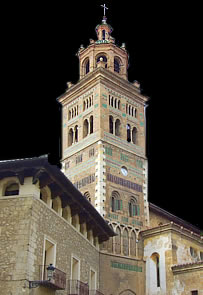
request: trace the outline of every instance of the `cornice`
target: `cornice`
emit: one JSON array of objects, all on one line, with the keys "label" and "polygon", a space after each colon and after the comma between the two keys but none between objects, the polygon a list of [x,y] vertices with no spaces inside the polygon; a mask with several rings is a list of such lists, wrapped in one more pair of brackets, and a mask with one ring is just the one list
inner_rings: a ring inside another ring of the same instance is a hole
[{"label": "cornice", "polygon": [[187,272],[196,271],[194,272],[198,271],[202,271],[203,269],[203,261],[198,261],[200,262],[195,262],[179,265],[175,265],[171,267],[171,268],[173,272],[173,274],[178,274]]},{"label": "cornice", "polygon": [[152,228],[141,231],[141,234],[144,239],[156,236],[167,233],[177,233],[182,236],[184,236],[190,239],[195,240],[199,243],[202,244],[203,244],[203,237],[197,234],[190,231],[182,226],[179,225],[174,223],[175,222],[171,222],[169,223]]},{"label": "cornice", "polygon": [[144,96],[140,94],[138,89],[131,83],[129,81],[122,78],[106,69],[102,68],[98,68],[88,74],[83,78],[79,80],[77,84],[73,85],[63,94],[57,98],[57,101],[61,103],[61,104],[65,104],[67,100],[71,100],[71,98],[75,98],[75,96],[84,94],[82,93],[88,90],[87,89],[87,88],[95,86],[99,81],[104,84],[108,87],[112,87],[117,89],[116,90],[121,92],[123,95],[135,100],[140,103],[144,104],[148,101],[148,97]]}]

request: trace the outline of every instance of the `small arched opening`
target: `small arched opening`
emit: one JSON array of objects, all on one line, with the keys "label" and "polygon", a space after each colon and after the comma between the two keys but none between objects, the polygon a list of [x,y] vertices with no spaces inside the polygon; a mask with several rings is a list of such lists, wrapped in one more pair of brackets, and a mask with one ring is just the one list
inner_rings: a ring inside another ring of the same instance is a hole
[{"label": "small arched opening", "polygon": [[71,128],[68,133],[68,146],[71,146],[73,143],[73,129]]},{"label": "small arched opening", "polygon": [[115,134],[116,136],[120,136],[121,134],[120,130],[121,124],[120,120],[118,119],[116,119],[115,126]]},{"label": "small arched opening", "polygon": [[113,134],[113,116],[110,115],[109,118],[109,133]]},{"label": "small arched opening", "polygon": [[94,133],[93,132],[93,116],[90,116],[90,134]]},{"label": "small arched opening", "polygon": [[87,136],[88,134],[88,132],[89,124],[87,119],[85,119],[83,125],[83,138]]},{"label": "small arched opening", "polygon": [[132,134],[132,142],[135,144],[137,144],[137,128],[135,127],[133,127]]},{"label": "small arched opening", "polygon": [[130,124],[127,124],[127,128],[126,126],[127,130],[127,141],[130,142],[131,142],[131,128]]},{"label": "small arched opening", "polygon": [[116,56],[114,59],[114,71],[118,73],[120,73],[120,61]]},{"label": "small arched opening", "polygon": [[78,125],[76,125],[74,129],[75,133],[75,142],[78,142]]},{"label": "small arched opening", "polygon": [[107,58],[104,54],[102,55],[103,54],[99,55],[96,59],[96,62],[97,64],[100,60],[101,58],[102,60],[105,64],[105,68],[107,68]]},{"label": "small arched opening", "polygon": [[85,58],[84,65],[84,74],[88,74],[90,70],[90,65],[89,58],[87,58],[86,60]]}]

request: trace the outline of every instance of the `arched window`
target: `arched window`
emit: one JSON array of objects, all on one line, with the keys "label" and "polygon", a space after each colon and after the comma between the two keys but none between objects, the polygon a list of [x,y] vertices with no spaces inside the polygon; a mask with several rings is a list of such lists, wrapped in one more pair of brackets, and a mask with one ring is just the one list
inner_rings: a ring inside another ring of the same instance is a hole
[{"label": "arched window", "polygon": [[72,127],[69,131],[68,136],[68,146],[71,146],[73,143],[73,130]]},{"label": "arched window", "polygon": [[117,108],[117,99],[115,97],[115,108]]},{"label": "arched window", "polygon": [[120,111],[120,100],[118,100],[118,108]]},{"label": "arched window", "polygon": [[115,238],[115,253],[117,254],[121,254],[121,231],[119,227],[117,227],[116,230],[116,234],[117,234]]},{"label": "arched window", "polygon": [[127,141],[130,142],[131,142],[131,128],[130,124],[127,124]]},{"label": "arched window", "polygon": [[116,136],[120,136],[121,135],[120,132],[120,128],[121,124],[119,119],[117,119],[115,123],[115,134]]},{"label": "arched window", "polygon": [[135,127],[133,127],[132,134],[132,142],[135,144],[137,144],[137,128]]},{"label": "arched window", "polygon": [[85,198],[91,203],[91,197],[89,192],[88,191],[84,193]]},{"label": "arched window", "polygon": [[93,132],[93,116],[90,116],[90,134],[94,133]]},{"label": "arched window", "polygon": [[85,119],[83,125],[83,138],[87,136],[88,134],[88,132],[89,124],[87,119]]},{"label": "arched window", "polygon": [[128,233],[127,229],[124,229],[123,234],[123,254],[126,256],[130,255],[129,254],[129,244]]},{"label": "arched window", "polygon": [[158,253],[153,253],[151,257],[151,268],[153,272],[154,281],[155,279],[156,281],[156,286],[159,287],[160,287],[160,258]]},{"label": "arched window", "polygon": [[118,192],[117,191],[113,191],[111,197],[111,208],[112,212],[115,212],[119,210],[122,210],[122,199],[121,201],[120,196]]},{"label": "arched window", "polygon": [[136,234],[133,230],[131,233],[130,240],[130,255],[132,256],[136,256]]},{"label": "arched window", "polygon": [[84,65],[85,69],[85,74],[89,73],[90,69],[90,67],[89,58],[85,60],[85,67]]},{"label": "arched window", "polygon": [[78,142],[78,125],[76,125],[74,129],[75,133],[75,142]]},{"label": "arched window", "polygon": [[140,211],[139,206],[137,203],[137,200],[135,198],[131,198],[128,204],[129,208],[129,216],[131,217],[138,216],[140,215]]},{"label": "arched window", "polygon": [[100,55],[98,56],[96,61],[99,62],[101,57],[103,60],[103,62],[107,62],[107,57],[104,55]]},{"label": "arched window", "polygon": [[102,30],[102,39],[105,40],[105,30]]},{"label": "arched window", "polygon": [[114,97],[112,95],[111,100],[111,105],[113,108],[114,104]]},{"label": "arched window", "polygon": [[105,66],[106,69],[107,67],[107,57],[104,55],[99,55],[96,60],[97,64],[99,62],[102,57],[103,62],[106,63]]},{"label": "arched window", "polygon": [[131,115],[131,106],[129,104],[129,115]]},{"label": "arched window", "polygon": [[113,133],[113,118],[110,114],[109,119],[109,131],[112,135]]},{"label": "arched window", "polygon": [[7,196],[19,195],[19,184],[15,183],[12,183],[6,186],[4,195]]},{"label": "arched window", "polygon": [[118,58],[114,58],[114,71],[118,73],[120,73],[120,62]]}]

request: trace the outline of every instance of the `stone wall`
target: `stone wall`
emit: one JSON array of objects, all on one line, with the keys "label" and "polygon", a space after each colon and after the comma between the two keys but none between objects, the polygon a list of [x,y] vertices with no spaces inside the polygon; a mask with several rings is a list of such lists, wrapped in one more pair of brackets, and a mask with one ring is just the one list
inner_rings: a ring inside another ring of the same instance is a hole
[{"label": "stone wall", "polygon": [[111,255],[106,253],[100,253],[100,287],[101,291],[105,294],[111,294],[115,295],[126,294],[132,295],[131,294],[141,295],[145,294],[145,264],[143,261],[120,256]]},{"label": "stone wall", "polygon": [[[25,196],[2,197],[0,200],[0,226],[1,230],[0,241],[1,262],[0,285],[0,290],[4,290],[4,294],[14,295],[27,294],[37,295],[46,294],[46,288],[40,287],[35,289],[29,290],[27,281],[40,280],[40,267],[43,263],[44,255],[44,247],[45,239],[47,239],[55,244],[55,267],[66,273],[67,280],[71,279],[71,262],[72,256],[76,257],[80,262],[80,280],[85,283],[89,282],[89,276],[90,268],[96,271],[98,280],[99,276],[99,255],[98,251],[86,238],[64,219],[58,215],[55,211],[51,209],[42,201],[31,195]],[[57,294],[65,294],[68,292],[62,291],[57,291]],[[96,286],[99,289],[98,281]]]}]

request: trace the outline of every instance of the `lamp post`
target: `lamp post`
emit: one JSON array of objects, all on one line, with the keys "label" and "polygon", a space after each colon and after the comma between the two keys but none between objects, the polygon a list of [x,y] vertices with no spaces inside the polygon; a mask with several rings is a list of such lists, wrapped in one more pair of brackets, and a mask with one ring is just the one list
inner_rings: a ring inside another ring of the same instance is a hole
[{"label": "lamp post", "polygon": [[47,275],[48,281],[51,281],[53,279],[53,275],[55,268],[53,265],[54,264],[50,264],[47,268]]}]

